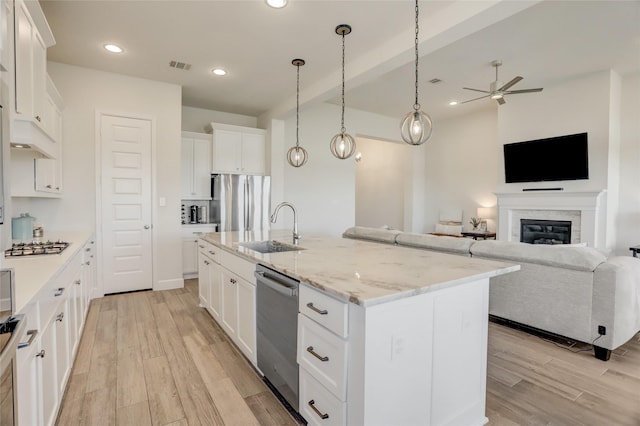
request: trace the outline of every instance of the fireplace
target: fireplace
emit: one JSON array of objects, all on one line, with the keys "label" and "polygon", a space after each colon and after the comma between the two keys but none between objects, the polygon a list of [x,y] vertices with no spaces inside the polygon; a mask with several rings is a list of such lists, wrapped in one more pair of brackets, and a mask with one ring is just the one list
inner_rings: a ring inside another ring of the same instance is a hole
[{"label": "fireplace", "polygon": [[571,243],[571,221],[556,220],[520,219],[520,238],[521,242],[533,244],[567,244]]}]

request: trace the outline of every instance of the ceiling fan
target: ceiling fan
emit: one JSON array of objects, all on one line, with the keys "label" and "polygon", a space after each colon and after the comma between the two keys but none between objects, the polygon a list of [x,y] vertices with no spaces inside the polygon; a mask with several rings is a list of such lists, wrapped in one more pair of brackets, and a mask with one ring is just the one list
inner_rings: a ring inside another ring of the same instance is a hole
[{"label": "ceiling fan", "polygon": [[523,79],[520,75],[515,77],[504,85],[498,80],[498,67],[502,65],[502,60],[495,60],[490,63],[496,70],[496,80],[490,84],[490,89],[489,91],[465,87],[463,89],[486,93],[486,95],[476,98],[461,102],[460,103],[462,104],[489,97],[497,101],[499,105],[505,104],[504,95],[538,92],[542,91],[544,88],[538,88],[518,90],[507,90]]}]

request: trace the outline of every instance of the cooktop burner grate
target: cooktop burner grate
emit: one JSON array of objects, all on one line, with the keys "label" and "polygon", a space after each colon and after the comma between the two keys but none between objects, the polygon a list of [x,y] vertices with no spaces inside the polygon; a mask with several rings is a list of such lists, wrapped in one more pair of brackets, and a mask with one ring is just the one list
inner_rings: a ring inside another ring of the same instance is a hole
[{"label": "cooktop burner grate", "polygon": [[16,243],[12,244],[11,248],[5,250],[5,257],[33,256],[34,255],[59,254],[69,246],[69,242],[59,240],[54,242],[50,241],[42,242],[37,241]]}]

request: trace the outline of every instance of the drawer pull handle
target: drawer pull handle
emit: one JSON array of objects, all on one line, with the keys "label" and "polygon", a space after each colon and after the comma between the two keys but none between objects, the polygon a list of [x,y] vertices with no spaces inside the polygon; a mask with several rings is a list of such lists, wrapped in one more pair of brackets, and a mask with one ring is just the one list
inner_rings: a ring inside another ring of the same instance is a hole
[{"label": "drawer pull handle", "polygon": [[45,356],[45,350],[43,349],[38,353],[37,352],[36,357],[44,358]]},{"label": "drawer pull handle", "polygon": [[80,285],[81,284],[81,280],[79,279],[77,280],[76,280],[73,282],[77,285]]},{"label": "drawer pull handle", "polygon": [[199,249],[200,248],[204,249],[206,247],[202,245],[199,245]]},{"label": "drawer pull handle", "polygon": [[213,255],[217,254],[213,251],[209,250],[208,252],[212,255]]},{"label": "drawer pull handle", "polygon": [[235,279],[231,278],[230,279],[230,283],[234,284],[238,283],[237,282]]},{"label": "drawer pull handle", "polygon": [[209,262],[205,260],[205,262],[204,260],[205,265],[209,265],[211,263]]},{"label": "drawer pull handle", "polygon": [[27,347],[31,345],[38,334],[38,330],[28,330],[26,334],[30,337],[29,338],[27,342],[23,342],[18,344],[18,349],[22,348]]},{"label": "drawer pull handle", "polygon": [[322,310],[316,308],[312,302],[306,304],[306,306],[310,309],[316,312],[321,315],[327,315],[328,313],[328,311],[324,309]]},{"label": "drawer pull handle", "polygon": [[54,297],[56,297],[60,296],[64,293],[65,289],[66,288],[57,288],[55,294],[54,292]]},{"label": "drawer pull handle", "polygon": [[329,357],[325,356],[322,356],[315,352],[313,346],[309,346],[307,349],[307,352],[311,353],[312,355],[318,359],[323,362],[325,362],[329,361]]},{"label": "drawer pull handle", "polygon": [[329,416],[327,413],[323,413],[316,408],[315,406],[315,402],[314,400],[310,400],[308,403],[308,404],[320,418],[324,420],[329,418]]},{"label": "drawer pull handle", "polygon": [[61,313],[57,315],[56,320],[57,321],[62,322],[62,321],[64,317],[64,312],[61,312]]}]

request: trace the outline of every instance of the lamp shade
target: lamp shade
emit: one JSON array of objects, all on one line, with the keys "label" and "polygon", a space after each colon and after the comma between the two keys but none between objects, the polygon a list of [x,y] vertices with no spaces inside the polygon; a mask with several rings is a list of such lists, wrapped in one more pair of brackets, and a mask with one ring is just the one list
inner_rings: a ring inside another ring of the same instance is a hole
[{"label": "lamp shade", "polygon": [[495,208],[493,207],[478,207],[477,210],[477,217],[481,218],[482,219],[493,219],[495,216]]}]

